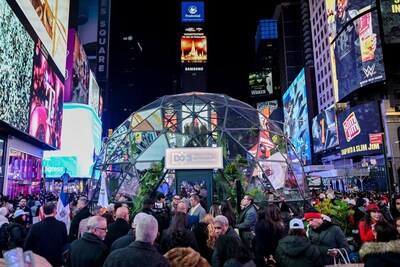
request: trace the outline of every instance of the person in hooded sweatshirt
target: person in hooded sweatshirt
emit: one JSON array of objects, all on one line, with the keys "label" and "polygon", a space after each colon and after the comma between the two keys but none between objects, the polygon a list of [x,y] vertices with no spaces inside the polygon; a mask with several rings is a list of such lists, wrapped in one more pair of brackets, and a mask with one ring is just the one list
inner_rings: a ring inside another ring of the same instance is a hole
[{"label": "person in hooded sweatshirt", "polygon": [[316,245],[312,244],[310,240],[308,240],[306,234],[302,220],[295,218],[290,221],[289,226],[289,232],[287,236],[279,240],[277,248],[275,254],[275,258],[277,262],[278,266],[293,267],[320,267],[324,266],[321,259],[320,253]]},{"label": "person in hooded sweatshirt", "polygon": [[397,234],[396,229],[390,224],[385,221],[381,221],[374,224],[373,228],[373,232],[376,238],[376,242],[367,242],[363,244],[359,252],[360,257],[364,263],[364,267],[374,267],[376,266],[383,267],[400,266],[400,240],[396,240]]}]

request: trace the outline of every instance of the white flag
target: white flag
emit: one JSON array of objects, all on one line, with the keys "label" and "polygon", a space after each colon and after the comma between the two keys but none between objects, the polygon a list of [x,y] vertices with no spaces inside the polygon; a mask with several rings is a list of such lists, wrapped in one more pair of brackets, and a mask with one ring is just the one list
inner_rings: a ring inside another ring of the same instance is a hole
[{"label": "white flag", "polygon": [[99,195],[98,201],[98,205],[104,207],[102,208],[107,208],[109,204],[108,199],[108,197],[106,185],[106,174],[103,172],[101,176],[101,183]]}]

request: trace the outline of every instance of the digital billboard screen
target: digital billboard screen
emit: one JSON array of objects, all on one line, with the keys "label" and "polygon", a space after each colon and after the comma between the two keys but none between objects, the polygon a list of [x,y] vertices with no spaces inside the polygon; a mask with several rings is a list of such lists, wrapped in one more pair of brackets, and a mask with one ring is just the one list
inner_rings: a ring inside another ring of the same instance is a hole
[{"label": "digital billboard screen", "polygon": [[0,120],[1,120],[24,132],[28,132],[29,120],[29,107],[32,79],[33,59],[35,44],[21,23],[5,0],[0,0],[0,91]]},{"label": "digital billboard screen", "polygon": [[338,141],[337,127],[335,109],[335,105],[331,106],[313,118],[312,123],[312,130],[313,146],[314,154],[336,146],[339,144]]},{"label": "digital billboard screen", "polygon": [[330,31],[330,34],[334,35],[333,38],[341,31],[342,31],[345,25],[350,21],[354,19],[357,15],[362,13],[375,7],[376,5],[376,0],[365,0],[361,1],[355,0],[327,0],[325,1],[327,13],[328,26]]},{"label": "digital billboard screen", "polygon": [[253,72],[249,74],[249,84],[252,96],[265,96],[273,94],[272,72],[272,69],[267,69],[269,70],[265,70],[257,72]]},{"label": "digital billboard screen", "polygon": [[66,59],[67,51],[68,26],[69,16],[70,0],[61,0],[63,1],[53,0],[44,1],[34,0],[29,1],[23,0],[16,0],[16,1],[32,26],[34,30],[54,61],[64,78],[65,76]]},{"label": "digital billboard screen", "polygon": [[90,72],[89,63],[86,54],[78,36],[76,32],[74,43],[73,61],[72,88],[72,98],[71,102],[76,103],[88,104],[89,92],[89,86]]},{"label": "digital billboard screen", "polygon": [[207,44],[206,37],[204,33],[203,28],[199,27],[186,27],[181,37],[181,63],[205,63],[207,60]]},{"label": "digital billboard screen", "polygon": [[[288,137],[293,145],[296,153],[302,160],[311,160],[310,131],[308,121],[308,108],[306,94],[305,72],[303,68],[302,70],[295,79],[284,94],[283,97],[284,119],[285,120],[284,127],[284,132]],[[288,150],[288,157],[293,160],[297,159],[292,150]]]},{"label": "digital billboard screen", "polygon": [[383,144],[370,143],[370,134],[378,133],[382,132],[379,107],[377,102],[370,102],[365,104],[359,105],[348,109],[338,114],[338,124],[339,140],[341,153],[343,158],[361,155],[366,155],[382,153]]},{"label": "digital billboard screen", "polygon": [[389,44],[392,43],[400,43],[400,2],[397,0],[380,0],[381,13],[384,38],[385,43]]},{"label": "digital billboard screen", "polygon": [[[354,91],[364,86],[381,81],[386,80],[379,27],[379,23],[377,11],[373,10],[343,24],[340,31],[335,30],[335,27],[330,27],[331,53],[332,68],[333,84],[338,93],[339,100],[341,100]],[[370,9],[369,5],[366,9]]]},{"label": "digital billboard screen", "polygon": [[204,2],[182,2],[182,22],[186,23],[187,22],[204,22]]},{"label": "digital billboard screen", "polygon": [[34,64],[32,88],[32,93],[30,109],[30,119],[29,134],[46,143],[58,149],[61,147],[61,132],[63,112],[64,86],[62,82],[47,59],[41,48],[41,43],[39,42],[35,49]]}]

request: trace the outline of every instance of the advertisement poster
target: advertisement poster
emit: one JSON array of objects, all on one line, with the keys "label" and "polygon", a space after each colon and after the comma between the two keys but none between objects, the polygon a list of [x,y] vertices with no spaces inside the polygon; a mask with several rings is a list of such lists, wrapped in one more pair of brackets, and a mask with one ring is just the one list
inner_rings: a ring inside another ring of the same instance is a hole
[{"label": "advertisement poster", "polygon": [[338,139],[336,119],[335,110],[335,105],[331,106],[313,118],[312,123],[312,130],[313,146],[314,154],[336,146],[339,144]]},{"label": "advertisement poster", "polygon": [[204,2],[182,2],[182,22],[186,23],[189,22],[204,22]]},{"label": "advertisement poster", "polygon": [[368,155],[382,153],[382,144],[370,143],[370,134],[382,132],[380,115],[378,103],[376,102],[370,102],[365,104],[359,105],[348,109],[338,114],[338,126],[340,146],[341,153],[343,158],[361,155]]},{"label": "advertisement poster", "polygon": [[284,132],[293,144],[295,151],[289,149],[288,153],[289,153],[288,157],[292,160],[296,160],[296,155],[304,161],[311,160],[310,133],[308,122],[308,110],[306,94],[305,73],[303,69],[289,87],[283,96],[284,118],[285,121],[284,126]]},{"label": "advertisement poster", "polygon": [[181,37],[181,63],[205,63],[207,60],[207,46],[206,37],[204,31],[202,27],[186,27]]},{"label": "advertisement poster", "polygon": [[352,1],[336,1],[326,1],[327,15],[330,43],[331,41],[331,53],[333,82],[335,89],[338,93],[339,100],[344,98],[354,91],[364,86],[381,81],[386,80],[380,37],[378,14],[376,10],[370,11],[375,5],[375,1]]},{"label": "advertisement poster", "polygon": [[0,66],[0,120],[1,120],[24,132],[28,132],[29,118],[29,105],[32,80],[33,58],[35,45],[33,41],[10,7],[5,0],[0,0]]},{"label": "advertisement poster", "polygon": [[251,96],[264,96],[271,95],[273,92],[272,74],[272,70],[270,68],[269,70],[265,70],[257,72],[254,72],[249,74],[249,84],[251,92]]},{"label": "advertisement poster", "polygon": [[46,143],[56,148],[61,149],[61,133],[63,109],[64,86],[60,79],[47,60],[41,50],[41,43],[38,44],[35,50],[32,95],[30,111],[30,119],[29,134]]}]

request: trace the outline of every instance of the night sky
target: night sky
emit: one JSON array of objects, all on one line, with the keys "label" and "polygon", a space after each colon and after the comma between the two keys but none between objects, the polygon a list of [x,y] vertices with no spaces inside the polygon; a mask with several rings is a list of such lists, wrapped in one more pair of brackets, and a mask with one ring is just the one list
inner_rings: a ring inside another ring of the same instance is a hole
[{"label": "night sky", "polygon": [[[173,89],[173,78],[180,75],[180,45],[181,17],[181,1],[136,1],[130,2],[128,7],[126,1],[112,1],[111,12],[110,57],[110,107],[127,109],[126,113],[115,113],[112,119],[114,123],[121,122],[132,112],[164,95],[176,94],[180,92]],[[259,18],[271,18],[275,9],[276,0],[250,0],[242,2],[205,0],[205,26],[208,49],[207,53],[208,59],[207,66],[208,92],[215,93],[223,93],[250,103],[250,91],[248,87],[248,73],[254,60],[255,52],[255,34]],[[131,35],[140,43],[142,49],[141,60],[140,69],[135,69],[136,74],[132,74],[133,86],[125,88],[121,86],[121,71],[118,67],[125,58],[123,37]]]}]

